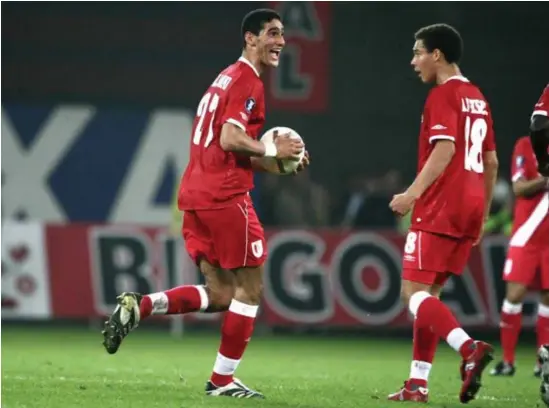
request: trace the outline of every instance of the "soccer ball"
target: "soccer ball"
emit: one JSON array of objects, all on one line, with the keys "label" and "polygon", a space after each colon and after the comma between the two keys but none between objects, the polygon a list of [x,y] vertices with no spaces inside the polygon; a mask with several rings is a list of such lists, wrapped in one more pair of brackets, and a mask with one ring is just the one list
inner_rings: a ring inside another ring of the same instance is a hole
[{"label": "soccer ball", "polygon": [[538,360],[541,366],[542,370],[542,380],[540,388],[540,392],[541,398],[545,405],[549,407],[549,345],[546,344],[540,347],[538,351]]},{"label": "soccer ball", "polygon": [[[292,174],[297,169],[305,154],[305,147],[299,156],[299,160],[279,160],[272,157],[267,157],[263,158],[264,162],[268,168],[272,168],[274,173],[285,175]],[[263,142],[273,142],[273,136],[275,131],[278,131],[278,135],[290,133],[290,138],[301,140],[303,140],[299,134],[294,130],[288,127],[277,126],[268,130],[262,135],[260,140]]]}]

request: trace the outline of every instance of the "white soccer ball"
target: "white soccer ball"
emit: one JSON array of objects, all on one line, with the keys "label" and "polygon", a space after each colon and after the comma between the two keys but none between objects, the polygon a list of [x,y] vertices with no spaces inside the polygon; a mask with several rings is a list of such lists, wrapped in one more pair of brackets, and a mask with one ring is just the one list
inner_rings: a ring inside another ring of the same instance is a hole
[{"label": "white soccer ball", "polygon": [[[274,170],[273,172],[283,175],[292,174],[297,168],[303,159],[305,152],[305,147],[299,155],[299,160],[288,160],[290,159],[281,160],[271,157],[267,157],[263,158],[266,165]],[[278,135],[283,135],[289,133],[291,138],[303,141],[300,135],[294,130],[288,127],[278,126],[268,130],[261,136],[260,140],[265,143],[273,142],[273,136],[275,131],[278,131]]]}]

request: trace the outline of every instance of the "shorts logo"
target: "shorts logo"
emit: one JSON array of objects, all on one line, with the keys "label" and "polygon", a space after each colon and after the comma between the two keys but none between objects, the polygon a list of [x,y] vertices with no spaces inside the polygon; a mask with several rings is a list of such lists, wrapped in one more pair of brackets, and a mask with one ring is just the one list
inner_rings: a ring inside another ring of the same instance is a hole
[{"label": "shorts logo", "polygon": [[261,258],[261,257],[263,254],[263,245],[262,240],[258,240],[251,243],[251,247],[252,253],[255,257],[256,258]]},{"label": "shorts logo", "polygon": [[520,168],[521,167],[523,166],[524,162],[524,157],[522,156],[517,156],[516,161],[516,166]]},{"label": "shorts logo", "polygon": [[251,112],[254,107],[256,103],[255,99],[250,97],[250,98],[247,99],[245,103],[245,108],[246,112],[251,113]]}]

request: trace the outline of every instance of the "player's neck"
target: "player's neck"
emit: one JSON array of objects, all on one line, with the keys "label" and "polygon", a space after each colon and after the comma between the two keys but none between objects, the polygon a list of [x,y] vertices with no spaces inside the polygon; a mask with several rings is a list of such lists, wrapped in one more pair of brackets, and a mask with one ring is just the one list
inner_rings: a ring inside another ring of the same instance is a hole
[{"label": "player's neck", "polygon": [[450,78],[456,76],[460,76],[462,75],[460,70],[457,64],[449,64],[443,67],[440,67],[437,73],[436,80],[437,84],[439,85],[445,82]]},{"label": "player's neck", "polygon": [[260,60],[259,56],[251,54],[245,50],[242,53],[241,57],[242,57],[249,61],[256,69],[260,76],[263,72],[263,68],[260,62]]}]

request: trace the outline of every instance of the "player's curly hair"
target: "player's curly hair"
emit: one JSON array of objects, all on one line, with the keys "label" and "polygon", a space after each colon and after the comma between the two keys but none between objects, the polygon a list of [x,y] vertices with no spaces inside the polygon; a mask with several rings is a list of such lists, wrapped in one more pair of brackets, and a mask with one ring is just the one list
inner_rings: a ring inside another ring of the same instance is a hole
[{"label": "player's curly hair", "polygon": [[259,35],[265,24],[270,22],[275,19],[281,20],[279,13],[274,10],[270,9],[262,8],[264,9],[257,9],[250,12],[245,15],[242,21],[241,28],[241,38],[243,42],[243,47],[246,47],[245,36],[246,32],[250,32],[255,35]]},{"label": "player's curly hair", "polygon": [[457,63],[460,61],[463,51],[463,42],[460,34],[455,28],[447,24],[440,23],[442,24],[435,24],[423,27],[415,33],[415,40],[422,40],[425,47],[429,52],[439,49],[442,53],[448,63]]}]

